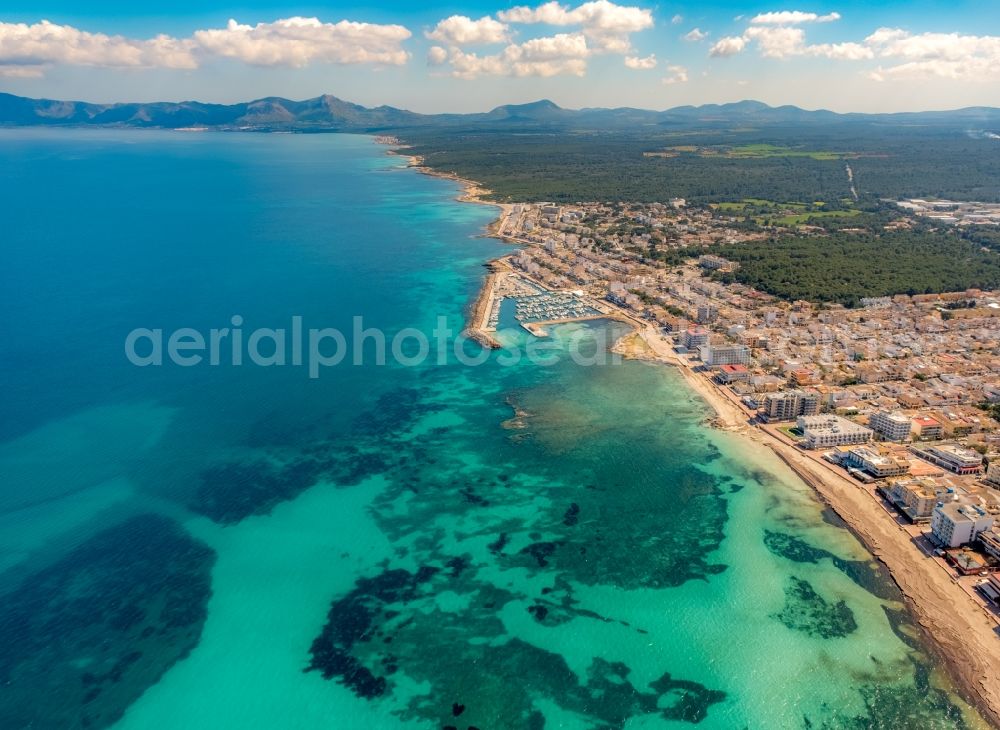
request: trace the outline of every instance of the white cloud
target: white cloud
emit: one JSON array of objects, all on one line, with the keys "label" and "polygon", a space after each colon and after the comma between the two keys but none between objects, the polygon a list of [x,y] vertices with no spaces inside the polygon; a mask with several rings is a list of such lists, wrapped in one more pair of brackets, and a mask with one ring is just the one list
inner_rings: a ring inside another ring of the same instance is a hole
[{"label": "white cloud", "polygon": [[629,34],[654,27],[653,17],[650,10],[632,6],[621,6],[607,0],[593,0],[572,8],[554,0],[535,7],[519,6],[497,13],[499,18],[508,23],[531,24],[545,24],[559,26],[578,25],[583,34],[591,43],[592,51],[623,54],[631,50]]},{"label": "white cloud", "polygon": [[840,13],[834,12],[825,15],[820,15],[811,12],[795,11],[778,11],[759,14],[750,19],[751,24],[790,25],[796,25],[806,23],[823,23],[836,21],[841,18]]},{"label": "white cloud", "polygon": [[638,70],[649,70],[655,68],[657,63],[654,53],[644,58],[633,56],[628,56],[624,58],[624,63],[627,68]]},{"label": "white cloud", "polygon": [[972,36],[953,33],[923,33],[915,36],[901,29],[881,28],[864,40],[867,44],[876,48],[881,56],[899,57],[909,59],[925,59],[961,61],[971,57],[1000,55],[1000,37],[992,36]]},{"label": "white cloud", "polygon": [[509,46],[506,50],[510,55],[527,60],[550,60],[568,58],[586,58],[590,52],[588,48],[586,39],[581,34],[573,34],[558,34],[554,36],[531,39],[519,45]]},{"label": "white cloud", "polygon": [[685,18],[680,14],[676,14],[671,18],[671,23],[675,25],[681,24]]},{"label": "white cloud", "polygon": [[193,43],[189,40],[181,40],[162,35],[146,40],[131,39],[121,36],[86,32],[70,26],[56,24],[43,20],[36,24],[0,23],[0,66],[15,69],[4,74],[22,76],[29,74],[32,67],[37,69],[52,64],[110,67],[158,67],[188,69],[197,67],[197,60],[193,54]]},{"label": "white cloud", "polygon": [[[451,66],[452,75],[469,80],[484,75],[526,76],[585,75],[589,57],[601,54],[620,54],[626,66],[635,69],[653,68],[656,63],[654,56],[643,58],[632,54],[630,34],[653,27],[652,11],[643,8],[618,5],[608,0],[592,0],[573,7],[553,0],[534,7],[518,6],[498,12],[496,21],[488,16],[475,21],[463,16],[453,16],[440,22],[427,36],[448,46],[446,62]],[[540,24],[562,27],[577,26],[572,31],[531,39],[518,43],[510,42],[511,25]],[[508,43],[500,52],[484,55],[463,51],[461,45],[501,41]],[[444,49],[434,50],[429,60],[437,64],[442,63]]]},{"label": "white cloud", "polygon": [[879,58],[896,59],[903,62],[887,68],[881,67],[870,76],[878,81],[889,78],[905,78],[922,79],[932,77],[971,81],[1000,78],[1000,36],[974,36],[955,33],[935,33],[929,32],[915,35],[902,29],[880,28],[866,38],[865,43]]},{"label": "white cloud", "polygon": [[783,58],[794,55],[803,55],[805,46],[805,32],[799,28],[779,26],[781,27],[751,26],[742,37],[749,41],[755,41],[762,56],[769,58]]},{"label": "white cloud", "polygon": [[690,42],[699,42],[705,39],[709,36],[709,32],[704,32],[696,27],[683,36],[683,39]]},{"label": "white cloud", "polygon": [[[867,75],[874,80],[940,78],[972,82],[1000,79],[1000,36],[981,36],[932,32],[915,34],[900,28],[879,28],[860,41],[814,44],[807,43],[805,30],[792,22],[808,22],[803,16],[815,15],[791,11],[758,15],[742,35],[723,38],[711,47],[710,55],[714,57],[732,56],[743,52],[753,45],[762,57],[774,59],[809,57],[849,61],[882,60],[882,64]],[[819,21],[829,16],[815,16]],[[786,21],[779,22],[779,15]]]},{"label": "white cloud", "polygon": [[807,44],[805,32],[802,28],[788,26],[752,25],[745,32],[743,36],[727,38],[713,46],[710,54],[714,56],[731,56],[742,52],[751,42],[755,44],[761,56],[765,58],[780,59],[805,56],[818,57],[841,60],[861,60],[874,58],[875,54],[868,45],[852,42],[828,44]]},{"label": "white cloud", "polygon": [[439,46],[433,46],[428,50],[427,59],[428,64],[434,66],[439,66],[445,64],[448,58],[448,52],[446,49]]},{"label": "white cloud", "polygon": [[858,43],[850,42],[827,44],[816,44],[807,46],[805,50],[807,54],[815,56],[828,58],[838,60],[865,60],[873,58],[874,54],[872,50],[866,46]]},{"label": "white cloud", "polygon": [[345,64],[366,63],[400,66],[409,56],[400,44],[412,35],[402,26],[351,22],[325,23],[315,18],[295,17],[249,26],[230,20],[225,29],[196,30],[189,39],[158,35],[150,39],[137,39],[91,32],[43,21],[32,25],[0,23],[0,76],[38,76],[45,68],[57,64],[104,67],[195,69],[206,59],[214,57],[234,58],[252,65],[302,67],[313,61]]},{"label": "white cloud", "polygon": [[667,67],[669,75],[663,78],[662,83],[670,85],[688,82],[688,72],[685,67],[677,65],[672,65]]},{"label": "white cloud", "polygon": [[453,48],[448,52],[448,61],[451,65],[453,75],[459,78],[472,79],[485,75],[513,76],[513,77],[570,75],[583,76],[586,71],[586,60],[592,53],[584,36],[578,32],[531,39],[520,44],[510,44],[499,53],[482,56]]},{"label": "white cloud", "polygon": [[237,59],[251,65],[303,67],[314,61],[331,63],[397,65],[405,64],[409,55],[400,44],[411,36],[410,30],[398,25],[380,25],[342,20],[337,23],[325,23],[316,18],[293,17],[253,26],[240,24],[231,19],[225,29],[199,30],[193,34],[194,41],[208,54]]},{"label": "white cloud", "polygon": [[507,25],[487,16],[474,20],[466,16],[453,15],[437,23],[433,30],[425,34],[427,38],[450,45],[457,46],[476,44],[492,44],[504,42],[509,39]]},{"label": "white cloud", "polygon": [[553,0],[535,8],[519,6],[497,13],[501,19],[508,22],[523,23],[541,23],[553,25],[582,25],[586,30],[616,33],[629,33],[647,29],[653,26],[652,14],[650,10],[632,6],[621,6],[606,0],[592,0],[572,9]]},{"label": "white cloud", "polygon": [[710,50],[710,56],[715,57],[727,57],[739,54],[745,49],[747,42],[742,36],[730,36],[722,38],[713,45]]}]

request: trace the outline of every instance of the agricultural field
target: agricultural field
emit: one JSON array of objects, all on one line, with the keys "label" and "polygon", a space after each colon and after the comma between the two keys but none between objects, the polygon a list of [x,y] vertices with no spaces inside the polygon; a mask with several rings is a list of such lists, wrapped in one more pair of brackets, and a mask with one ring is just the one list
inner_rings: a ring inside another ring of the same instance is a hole
[{"label": "agricultural field", "polygon": [[795,158],[805,158],[822,161],[833,161],[847,159],[857,159],[865,155],[855,152],[839,152],[835,151],[803,149],[764,143],[733,146],[727,145],[700,146],[696,145],[678,145],[652,151],[644,152],[644,156],[651,157],[673,158],[684,154],[695,155],[704,158],[746,159]]},{"label": "agricultural field", "polygon": [[729,148],[723,154],[729,158],[742,159],[753,159],[789,157],[800,157],[823,161],[846,159],[855,159],[861,155],[851,152],[841,152],[799,149],[770,144],[762,143],[760,144],[749,144]]}]

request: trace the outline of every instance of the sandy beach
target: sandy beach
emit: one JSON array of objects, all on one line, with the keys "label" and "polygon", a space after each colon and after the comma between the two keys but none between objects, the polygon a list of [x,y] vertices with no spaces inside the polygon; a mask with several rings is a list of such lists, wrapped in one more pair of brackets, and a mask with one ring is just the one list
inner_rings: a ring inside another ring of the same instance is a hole
[{"label": "sandy beach", "polygon": [[635,333],[646,342],[645,357],[676,366],[687,382],[715,411],[715,425],[771,450],[828,505],[842,518],[873,555],[885,565],[907,600],[918,622],[946,662],[959,690],[995,725],[1000,726],[1000,679],[996,673],[1000,663],[1000,636],[996,619],[929,556],[925,555],[896,521],[867,491],[829,466],[767,430],[750,423],[751,414],[674,352],[666,339],[655,328],[646,326]]}]

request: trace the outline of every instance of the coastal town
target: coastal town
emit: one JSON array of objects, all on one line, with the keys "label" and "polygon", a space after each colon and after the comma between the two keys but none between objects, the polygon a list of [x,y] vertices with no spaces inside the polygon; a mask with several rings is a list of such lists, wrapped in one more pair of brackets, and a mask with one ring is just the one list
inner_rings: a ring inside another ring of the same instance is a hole
[{"label": "coastal town", "polygon": [[[915,586],[964,592],[972,610],[987,618],[979,627],[996,635],[1000,620],[1000,292],[971,289],[953,293],[864,298],[855,309],[832,303],[788,302],[738,283],[721,281],[713,274],[734,271],[739,264],[709,253],[669,266],[634,253],[622,219],[649,225],[660,239],[681,246],[754,242],[762,234],[742,231],[711,211],[688,209],[682,199],[664,205],[634,206],[527,204],[504,205],[491,233],[522,248],[491,263],[493,272],[484,289],[493,317],[475,319],[472,329],[492,337],[500,300],[509,295],[518,300],[518,321],[535,335],[544,324],[609,316],[630,321],[636,330],[619,352],[675,365],[716,410],[716,425],[746,432],[772,450],[840,512],[863,535],[875,524],[881,537],[868,536],[905,590],[907,574]],[[575,303],[547,321],[523,317],[533,299],[557,296]],[[959,613],[967,610],[956,604],[942,610]]]}]

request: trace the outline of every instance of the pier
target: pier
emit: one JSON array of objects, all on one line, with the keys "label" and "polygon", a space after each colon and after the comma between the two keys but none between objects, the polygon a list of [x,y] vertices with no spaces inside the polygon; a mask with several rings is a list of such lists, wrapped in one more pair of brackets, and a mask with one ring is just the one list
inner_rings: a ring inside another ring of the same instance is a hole
[{"label": "pier", "polygon": [[526,331],[537,337],[547,337],[545,326],[607,318],[623,319],[614,310],[603,304],[594,302],[582,292],[572,291],[555,291],[519,272],[512,270],[504,257],[487,263],[490,272],[484,280],[480,293],[471,307],[465,334],[489,349],[498,349],[502,346],[495,336],[500,317],[502,304],[505,299],[512,299],[515,303],[517,320]]}]

